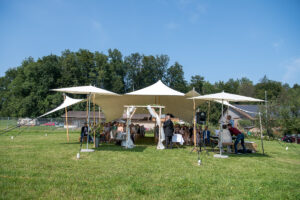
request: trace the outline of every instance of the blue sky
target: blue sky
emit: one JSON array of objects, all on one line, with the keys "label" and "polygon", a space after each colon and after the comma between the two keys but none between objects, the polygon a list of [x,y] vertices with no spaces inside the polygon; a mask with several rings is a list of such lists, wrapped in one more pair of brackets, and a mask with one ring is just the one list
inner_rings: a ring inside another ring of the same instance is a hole
[{"label": "blue sky", "polygon": [[201,75],[212,83],[219,80],[226,81],[230,78],[248,77],[256,83],[266,74],[269,79],[285,82],[291,84],[300,83],[300,1],[286,0],[211,0],[207,1],[185,0],[130,0],[108,1],[94,0],[79,1],[73,0],[0,0],[0,76],[3,76],[8,68],[19,66],[24,58],[31,56],[36,59],[51,53],[60,55],[63,50],[68,49],[75,51],[82,48],[106,53],[109,48],[118,48],[125,56],[137,52],[149,55],[166,54],[170,56],[170,65],[177,61],[183,65],[186,79],[190,80],[191,75]]}]

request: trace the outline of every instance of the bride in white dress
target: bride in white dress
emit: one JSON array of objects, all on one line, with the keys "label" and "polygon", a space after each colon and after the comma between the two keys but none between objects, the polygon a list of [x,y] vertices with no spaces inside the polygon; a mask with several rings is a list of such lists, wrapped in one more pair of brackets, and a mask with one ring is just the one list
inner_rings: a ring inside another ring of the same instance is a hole
[{"label": "bride in white dress", "polygon": [[[220,142],[218,146],[222,149],[222,153],[223,151],[223,145],[221,144],[226,143],[232,143],[232,137],[228,129],[227,130],[227,125],[222,125],[222,130],[220,132],[219,138],[220,136]],[[228,144],[227,147],[227,152],[231,153],[231,148]]]}]

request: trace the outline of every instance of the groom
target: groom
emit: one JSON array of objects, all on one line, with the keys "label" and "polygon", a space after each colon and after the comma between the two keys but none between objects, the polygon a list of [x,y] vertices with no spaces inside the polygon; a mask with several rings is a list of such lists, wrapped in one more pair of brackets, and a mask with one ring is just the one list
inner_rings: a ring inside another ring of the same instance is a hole
[{"label": "groom", "polygon": [[172,138],[174,130],[174,126],[172,120],[171,122],[170,116],[168,113],[165,118],[165,121],[163,125],[165,135],[166,143],[166,147],[167,149],[170,143],[170,147],[172,150]]}]

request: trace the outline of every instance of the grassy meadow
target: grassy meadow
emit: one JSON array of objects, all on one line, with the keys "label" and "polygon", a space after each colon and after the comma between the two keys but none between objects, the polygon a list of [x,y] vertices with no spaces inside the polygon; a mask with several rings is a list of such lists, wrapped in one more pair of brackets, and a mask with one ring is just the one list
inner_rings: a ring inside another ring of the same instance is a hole
[{"label": "grassy meadow", "polygon": [[[111,144],[102,145],[92,153],[80,153],[80,159],[75,158],[80,146],[78,142],[79,131],[70,131],[70,143],[66,143],[66,135],[64,131],[50,128],[46,129],[33,127],[29,128],[17,129],[7,134],[0,136],[0,199],[300,199],[300,145],[290,144],[274,141],[265,141],[265,155],[261,155],[261,149],[257,154],[232,155],[227,159],[218,159],[213,157],[214,152],[201,152],[202,166],[197,166],[197,153],[190,153],[191,147],[187,146],[170,150],[156,150],[156,146],[150,142],[139,144],[133,149],[127,149]],[[11,135],[15,136],[12,141]]]}]

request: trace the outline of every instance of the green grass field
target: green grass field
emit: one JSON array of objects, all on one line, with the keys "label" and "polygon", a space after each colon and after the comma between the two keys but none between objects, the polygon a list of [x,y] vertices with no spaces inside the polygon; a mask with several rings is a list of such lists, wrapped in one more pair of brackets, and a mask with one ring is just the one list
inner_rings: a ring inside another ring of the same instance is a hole
[{"label": "green grass field", "polygon": [[[21,133],[12,140],[9,135],[17,135],[19,131],[0,136],[0,199],[7,199],[300,199],[300,145],[280,143],[276,141],[265,141],[265,147],[266,155],[257,154],[233,155],[226,159],[218,159],[213,157],[214,152],[201,152],[202,166],[197,166],[197,153],[190,153],[191,147],[168,150],[156,150],[156,146],[152,144],[140,144],[130,151],[111,144],[105,144],[92,153],[81,153],[80,159],[76,160],[76,155],[79,150],[78,132],[71,132],[71,142],[66,144],[66,135],[63,131],[44,130],[37,128]],[[289,150],[284,150],[287,145]]]}]

